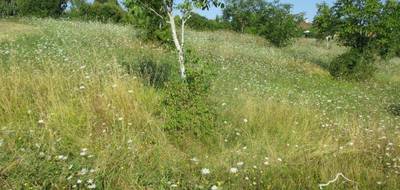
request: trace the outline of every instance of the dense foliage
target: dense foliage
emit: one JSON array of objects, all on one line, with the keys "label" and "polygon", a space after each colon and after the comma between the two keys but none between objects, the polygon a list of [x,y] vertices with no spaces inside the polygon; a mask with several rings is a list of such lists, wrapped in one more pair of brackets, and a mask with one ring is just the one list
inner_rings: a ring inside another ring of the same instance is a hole
[{"label": "dense foliage", "polygon": [[191,13],[191,16],[187,23],[187,26],[191,28],[191,29],[203,31],[204,30],[209,30],[214,31],[212,30],[229,29],[230,27],[230,26],[228,22],[225,22],[217,17],[215,20],[211,20],[207,18],[196,13]]},{"label": "dense foliage", "polygon": [[329,36],[333,36],[335,33],[335,17],[334,19],[333,11],[325,1],[324,3],[318,4],[317,5],[317,13],[315,17],[314,16],[313,27],[313,31],[314,33],[316,38],[321,39],[325,39],[325,37]]},{"label": "dense foliage", "polygon": [[[325,4],[319,5],[319,12],[316,17],[314,25],[320,36],[337,34],[339,43],[352,49],[351,52],[338,58],[336,61],[332,62],[333,66],[331,66],[331,73],[335,73],[334,76],[344,78],[348,78],[347,76],[352,73],[355,75],[351,78],[361,79],[367,77],[359,77],[360,72],[366,72],[361,76],[373,76],[370,67],[373,67],[374,59],[353,59],[357,57],[363,58],[364,56],[371,57],[376,57],[373,55],[379,55],[383,57],[390,57],[399,51],[400,33],[400,2],[396,0],[383,1],[377,0],[361,0],[355,1],[339,0],[330,8]],[[346,72],[336,72],[337,68],[348,69]],[[354,68],[358,68],[356,73]]]},{"label": "dense foliage", "polygon": [[2,0],[0,3],[0,16],[13,16],[17,15],[22,16],[49,17],[49,16],[56,17],[60,16],[66,8],[68,0]]},{"label": "dense foliage", "polygon": [[79,4],[77,3],[73,7],[69,13],[69,16],[73,18],[77,18],[85,20],[89,20],[105,22],[125,23],[129,23],[133,20],[130,17],[117,3],[113,2],[105,2],[103,3],[95,2],[92,4],[90,4],[86,2],[79,2]]},{"label": "dense foliage", "polygon": [[289,44],[293,38],[299,36],[301,33],[300,24],[304,19],[302,14],[291,14],[292,5],[288,4],[283,4],[278,1],[275,1],[271,3],[263,0],[226,0],[226,6],[223,12],[223,17],[227,22],[231,23],[233,29],[237,31],[261,35],[271,42],[273,44],[279,47],[285,46]]}]

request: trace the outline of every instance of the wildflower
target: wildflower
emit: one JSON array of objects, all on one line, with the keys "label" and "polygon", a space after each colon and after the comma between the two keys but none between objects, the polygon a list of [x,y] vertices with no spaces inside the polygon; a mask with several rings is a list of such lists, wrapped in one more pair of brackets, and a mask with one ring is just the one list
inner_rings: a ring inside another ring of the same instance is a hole
[{"label": "wildflower", "polygon": [[207,168],[203,168],[202,170],[201,168],[201,173],[202,175],[206,175],[210,174],[210,170]]},{"label": "wildflower", "polygon": [[232,167],[234,168],[230,168],[230,173],[233,173],[234,174],[238,172],[238,168]]},{"label": "wildflower", "polygon": [[211,188],[211,190],[218,190],[218,187],[215,185],[214,184]]},{"label": "wildflower", "polygon": [[77,184],[81,184],[82,182],[82,180],[78,179],[77,182]]},{"label": "wildflower", "polygon": [[40,124],[44,124],[44,120],[41,119],[37,122]]},{"label": "wildflower", "polygon": [[131,144],[133,142],[130,138],[127,142],[129,144]]},{"label": "wildflower", "polygon": [[190,160],[197,163],[198,161],[199,163],[199,159],[195,157],[194,157]]},{"label": "wildflower", "polygon": [[84,175],[88,173],[88,170],[86,168],[82,168],[80,172],[79,171],[79,175]]},{"label": "wildflower", "polygon": [[80,90],[84,90],[85,88],[84,84],[83,86],[82,84],[79,88]]},{"label": "wildflower", "polygon": [[128,90],[128,93],[132,94],[133,92],[133,90]]},{"label": "wildflower", "polygon": [[90,189],[95,189],[96,188],[96,184],[92,183],[94,184],[89,184],[87,187]]},{"label": "wildflower", "polygon": [[123,117],[119,117],[118,120],[118,121],[122,121],[123,119]]},{"label": "wildflower", "polygon": [[237,166],[243,166],[244,164],[244,162],[239,162],[238,161]]},{"label": "wildflower", "polygon": [[179,186],[175,184],[173,184],[172,183],[171,188],[175,188]]},{"label": "wildflower", "polygon": [[246,119],[243,119],[243,122],[246,123],[248,122],[248,119],[244,118]]},{"label": "wildflower", "polygon": [[82,149],[80,153],[81,156],[86,156],[87,154],[87,149]]},{"label": "wildflower", "polygon": [[270,162],[266,161],[265,160],[264,165],[269,165],[269,163]]},{"label": "wildflower", "polygon": [[282,162],[282,159],[280,158],[276,159],[280,162]]},{"label": "wildflower", "polygon": [[59,160],[67,160],[68,156],[60,155],[58,157]]},{"label": "wildflower", "polygon": [[93,184],[91,183],[93,183],[93,179],[89,179],[88,181],[87,179],[87,183]]}]

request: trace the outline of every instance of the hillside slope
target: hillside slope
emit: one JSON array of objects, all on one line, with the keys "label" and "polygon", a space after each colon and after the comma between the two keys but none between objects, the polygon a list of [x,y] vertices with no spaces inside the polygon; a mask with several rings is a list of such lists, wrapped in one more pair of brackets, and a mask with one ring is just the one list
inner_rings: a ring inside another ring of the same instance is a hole
[{"label": "hillside slope", "polygon": [[140,41],[132,27],[107,24],[35,19],[23,19],[17,22],[0,21],[0,26],[13,26],[16,30],[0,30],[0,189],[208,189],[214,186],[220,189],[318,189],[319,185],[333,179],[340,172],[353,181],[346,182],[342,179],[329,185],[328,189],[400,189],[399,163],[400,159],[400,119],[387,111],[387,106],[400,103],[399,59],[379,63],[377,74],[373,80],[361,83],[338,81],[331,78],[326,70],[330,60],[346,50],[335,45],[330,49],[311,39],[300,39],[292,46],[281,49],[272,47],[264,40],[258,37],[223,31],[217,32],[189,32],[187,37],[188,47],[205,62],[210,63],[217,74],[213,79],[210,97],[215,103],[220,122],[212,132],[199,137],[184,131],[171,132],[164,129],[166,117],[161,103],[164,95],[162,91],[143,84],[141,79],[126,69],[126,65],[133,64],[149,56],[160,62],[175,63],[174,53],[153,43]]}]

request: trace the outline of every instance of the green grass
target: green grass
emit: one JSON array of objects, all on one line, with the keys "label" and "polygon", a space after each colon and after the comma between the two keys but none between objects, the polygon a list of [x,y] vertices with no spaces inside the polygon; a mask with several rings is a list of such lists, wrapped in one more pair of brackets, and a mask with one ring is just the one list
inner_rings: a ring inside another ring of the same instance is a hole
[{"label": "green grass", "polygon": [[[320,184],[333,179],[340,172],[355,182],[345,182],[342,178],[325,189],[399,189],[400,141],[399,137],[400,119],[387,112],[387,107],[400,102],[399,58],[379,63],[376,77],[369,82],[357,83],[333,80],[325,69],[334,57],[343,53],[345,49],[335,45],[327,49],[324,44],[310,39],[300,39],[290,47],[280,49],[272,47],[262,38],[223,31],[217,32],[188,32],[188,47],[205,60],[211,63],[217,75],[213,78],[210,96],[216,102],[219,124],[208,134],[198,137],[188,132],[163,130],[167,119],[162,104],[163,92],[143,84],[140,79],[128,73],[122,64],[139,62],[144,56],[150,56],[162,62],[175,63],[175,54],[155,44],[141,41],[132,27],[119,25],[36,19],[23,19],[19,21],[0,21],[0,26],[6,25],[19,31],[0,28],[0,36],[14,36],[0,39],[0,189],[88,189],[94,183],[97,189],[210,189],[214,184],[221,189],[318,189]],[[203,168],[210,169],[210,174],[202,175]],[[238,168],[238,173],[229,173],[232,167]]]}]

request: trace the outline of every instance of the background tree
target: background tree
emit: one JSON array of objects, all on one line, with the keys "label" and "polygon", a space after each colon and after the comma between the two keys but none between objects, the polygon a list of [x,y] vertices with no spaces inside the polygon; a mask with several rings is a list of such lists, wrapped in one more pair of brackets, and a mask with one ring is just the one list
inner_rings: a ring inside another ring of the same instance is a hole
[{"label": "background tree", "polygon": [[334,17],[333,12],[329,6],[326,2],[324,2],[320,4],[317,4],[317,13],[315,17],[314,16],[313,26],[313,30],[315,33],[315,37],[319,39],[324,39],[328,36],[334,36],[336,28],[334,27],[336,26],[335,19],[337,17]]},{"label": "background tree", "polygon": [[223,16],[226,21],[231,23],[233,30],[260,35],[264,37],[273,44],[280,47],[288,45],[293,38],[300,35],[301,31],[299,25],[304,19],[302,14],[291,14],[292,5],[288,4],[282,4],[277,0],[276,0],[271,3],[264,0],[226,0],[226,5],[223,11]]},{"label": "background tree", "polygon": [[331,9],[334,17],[333,21],[338,35],[338,41],[345,46],[350,47],[350,51],[340,56],[331,63],[330,71],[333,76],[340,78],[363,80],[370,78],[374,70],[374,63],[376,56],[386,56],[395,50],[398,46],[400,36],[398,31],[400,30],[399,19],[399,2],[391,0],[385,2],[378,0],[359,0],[355,1],[343,0],[338,0]]},{"label": "background tree", "polygon": [[[186,22],[190,19],[192,10],[195,8],[208,9],[212,6],[222,6],[222,3],[217,0],[185,0],[181,3],[177,4],[174,0],[156,0],[152,1],[144,0],[126,0],[125,5],[135,13],[140,13],[139,16],[142,16],[141,21],[147,24],[146,29],[150,31],[158,31],[161,29],[165,28],[167,23],[172,39],[172,40],[178,53],[178,57],[180,69],[180,75],[182,79],[186,78],[185,59],[185,51],[184,47],[185,41],[185,30]],[[177,25],[175,19],[174,12],[179,10],[180,14],[180,34],[178,38]],[[158,34],[155,32],[156,36]]]},{"label": "background tree", "polygon": [[223,11],[223,16],[224,20],[231,23],[232,27],[235,31],[242,32],[257,33],[256,25],[258,20],[259,20],[263,10],[267,6],[267,2],[264,0],[225,0],[225,7]]},{"label": "background tree", "polygon": [[281,47],[288,45],[292,40],[293,38],[298,37],[303,33],[300,27],[300,23],[304,21],[304,14],[291,14],[291,10],[293,6],[289,4],[281,4],[277,1],[273,2],[264,8],[260,20],[258,21],[259,29],[258,33],[269,41],[276,46]]},{"label": "background tree", "polygon": [[61,15],[66,8],[67,6],[68,0],[16,0],[16,4],[18,9],[18,14],[22,16],[32,16],[43,17],[52,16],[56,17]]},{"label": "background tree", "polygon": [[380,22],[377,27],[382,31],[377,37],[377,41],[376,48],[379,52],[379,54],[386,57],[390,57],[396,54],[400,57],[400,1],[392,0],[388,0],[383,7],[383,14],[381,15]]},{"label": "background tree", "polygon": [[336,18],[333,20],[337,21],[336,26],[338,30],[339,40],[343,45],[357,49],[363,51],[367,49],[372,46],[375,41],[380,33],[385,32],[380,29],[379,25],[383,6],[381,0],[359,0],[355,1],[343,0],[338,0],[334,5],[332,9],[333,13]]}]

